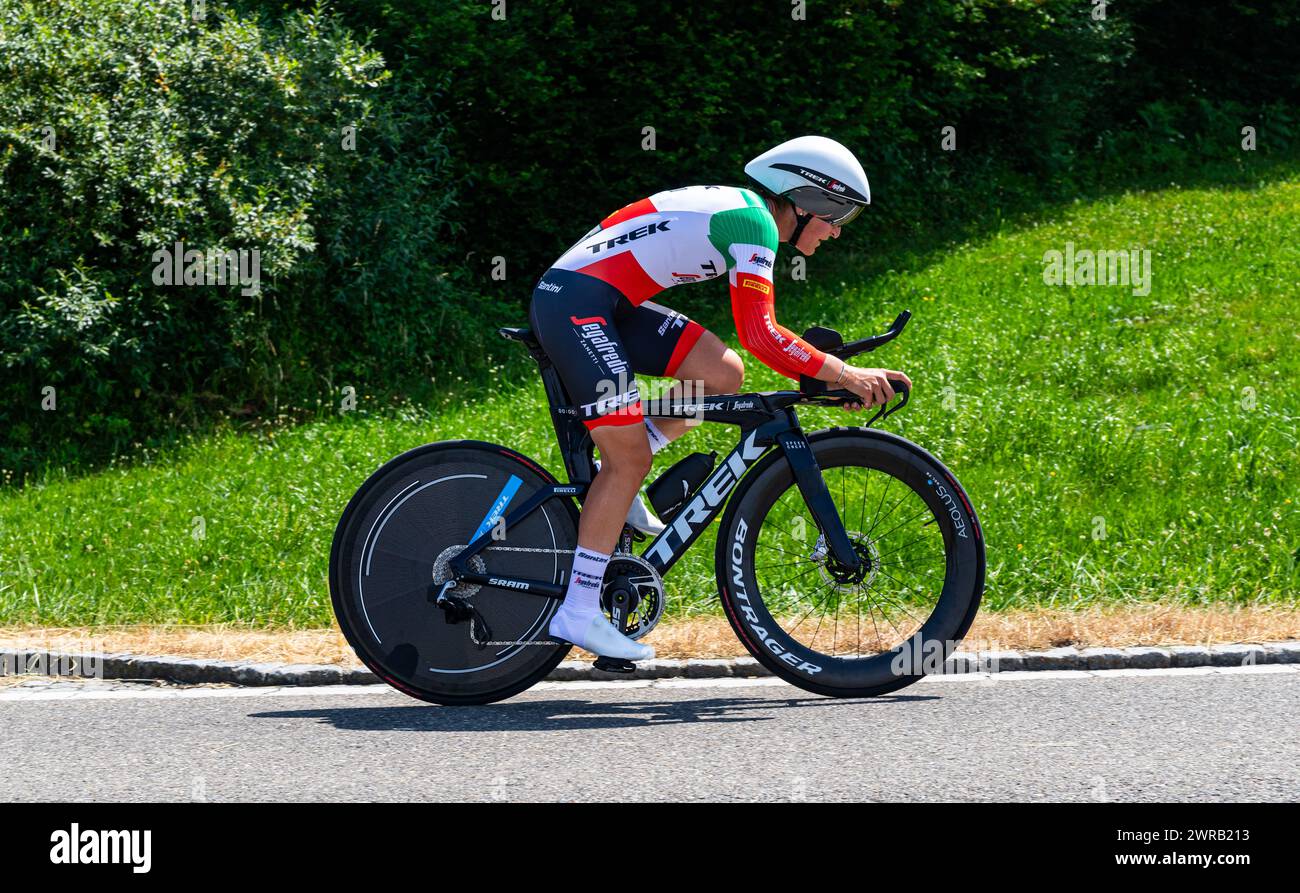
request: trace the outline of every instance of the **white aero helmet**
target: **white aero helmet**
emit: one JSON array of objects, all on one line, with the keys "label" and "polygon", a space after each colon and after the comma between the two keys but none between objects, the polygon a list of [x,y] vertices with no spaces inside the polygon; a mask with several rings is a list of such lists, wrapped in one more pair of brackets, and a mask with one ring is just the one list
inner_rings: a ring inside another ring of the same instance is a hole
[{"label": "white aero helmet", "polygon": [[845,146],[829,138],[809,135],[788,140],[761,154],[746,164],[745,173],[774,195],[787,198],[803,210],[838,225],[850,222],[870,201],[870,188],[865,172],[855,157]]}]

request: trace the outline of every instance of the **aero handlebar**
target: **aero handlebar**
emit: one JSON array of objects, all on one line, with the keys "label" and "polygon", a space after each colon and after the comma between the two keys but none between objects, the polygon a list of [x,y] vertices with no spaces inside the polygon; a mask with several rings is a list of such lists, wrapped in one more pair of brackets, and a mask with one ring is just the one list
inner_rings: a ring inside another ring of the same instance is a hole
[{"label": "aero handlebar", "polygon": [[[909,309],[899,313],[887,332],[845,344],[841,335],[833,329],[817,326],[808,329],[803,336],[810,344],[828,354],[844,360],[859,354],[869,352],[896,338],[902,331],[911,317]],[[861,400],[858,396],[847,390],[842,389],[830,390],[825,382],[805,376],[800,377],[800,389],[806,396],[817,398],[817,403],[825,402],[833,405]],[[903,399],[892,406],[882,406],[873,418],[866,423],[868,427],[878,419],[886,417],[906,405],[910,396],[910,390],[904,381],[889,378],[890,387]]]}]

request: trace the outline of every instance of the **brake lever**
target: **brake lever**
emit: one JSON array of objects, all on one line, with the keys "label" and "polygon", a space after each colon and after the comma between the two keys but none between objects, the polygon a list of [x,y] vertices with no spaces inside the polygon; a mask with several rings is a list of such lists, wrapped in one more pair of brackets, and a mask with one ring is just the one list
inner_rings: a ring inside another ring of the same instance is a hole
[{"label": "brake lever", "polygon": [[904,380],[887,379],[889,383],[895,392],[896,396],[901,393],[902,399],[892,404],[883,404],[873,417],[866,423],[865,427],[870,427],[878,420],[882,421],[906,405],[910,398],[910,389]]},{"label": "brake lever", "polygon": [[[873,417],[868,421],[864,427],[870,427],[877,422],[886,418],[905,406],[910,398],[910,389],[906,382],[898,379],[887,379],[895,392],[896,397],[901,394],[902,399],[881,406]],[[833,399],[837,399],[842,403],[860,401],[860,397],[847,390],[829,391],[823,387],[822,393],[815,395]]]}]

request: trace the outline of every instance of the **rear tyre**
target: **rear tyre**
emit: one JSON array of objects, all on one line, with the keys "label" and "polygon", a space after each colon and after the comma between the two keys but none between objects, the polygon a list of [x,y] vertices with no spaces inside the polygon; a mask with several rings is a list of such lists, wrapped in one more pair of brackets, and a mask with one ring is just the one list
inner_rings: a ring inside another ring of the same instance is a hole
[{"label": "rear tyre", "polygon": [[[572,647],[550,639],[547,630],[559,601],[492,586],[456,588],[481,614],[492,632],[487,646],[474,643],[471,622],[452,623],[429,597],[448,575],[448,561],[470,542],[495,505],[504,501],[513,509],[556,479],[532,461],[504,447],[475,441],[451,441],[422,446],[396,457],[374,473],[353,496],[336,527],[330,558],[330,592],[338,624],[360,660],[385,682],[416,698],[442,704],[482,704],[510,697],[549,675]],[[558,496],[546,502],[470,562],[480,572],[564,584],[570,569],[577,538],[578,512],[571,499]]]},{"label": "rear tyre", "polygon": [[723,519],[715,556],[721,598],[730,624],[751,654],[774,674],[808,691],[839,697],[865,697],[897,690],[938,669],[970,627],[982,597],[985,568],[984,546],[977,518],[955,477],[933,456],[905,439],[880,431],[843,427],[810,436],[814,456],[863,566],[854,571],[842,567],[830,556],[782,452],[774,450],[742,479]]}]

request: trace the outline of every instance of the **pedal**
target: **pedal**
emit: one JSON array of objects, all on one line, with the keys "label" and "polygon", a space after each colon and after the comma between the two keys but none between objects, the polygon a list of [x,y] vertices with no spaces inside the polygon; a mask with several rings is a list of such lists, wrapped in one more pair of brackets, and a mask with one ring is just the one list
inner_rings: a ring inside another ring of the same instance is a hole
[{"label": "pedal", "polygon": [[636,666],[634,662],[629,660],[602,656],[599,656],[593,664],[594,669],[610,673],[625,674],[631,674],[635,672]]}]

